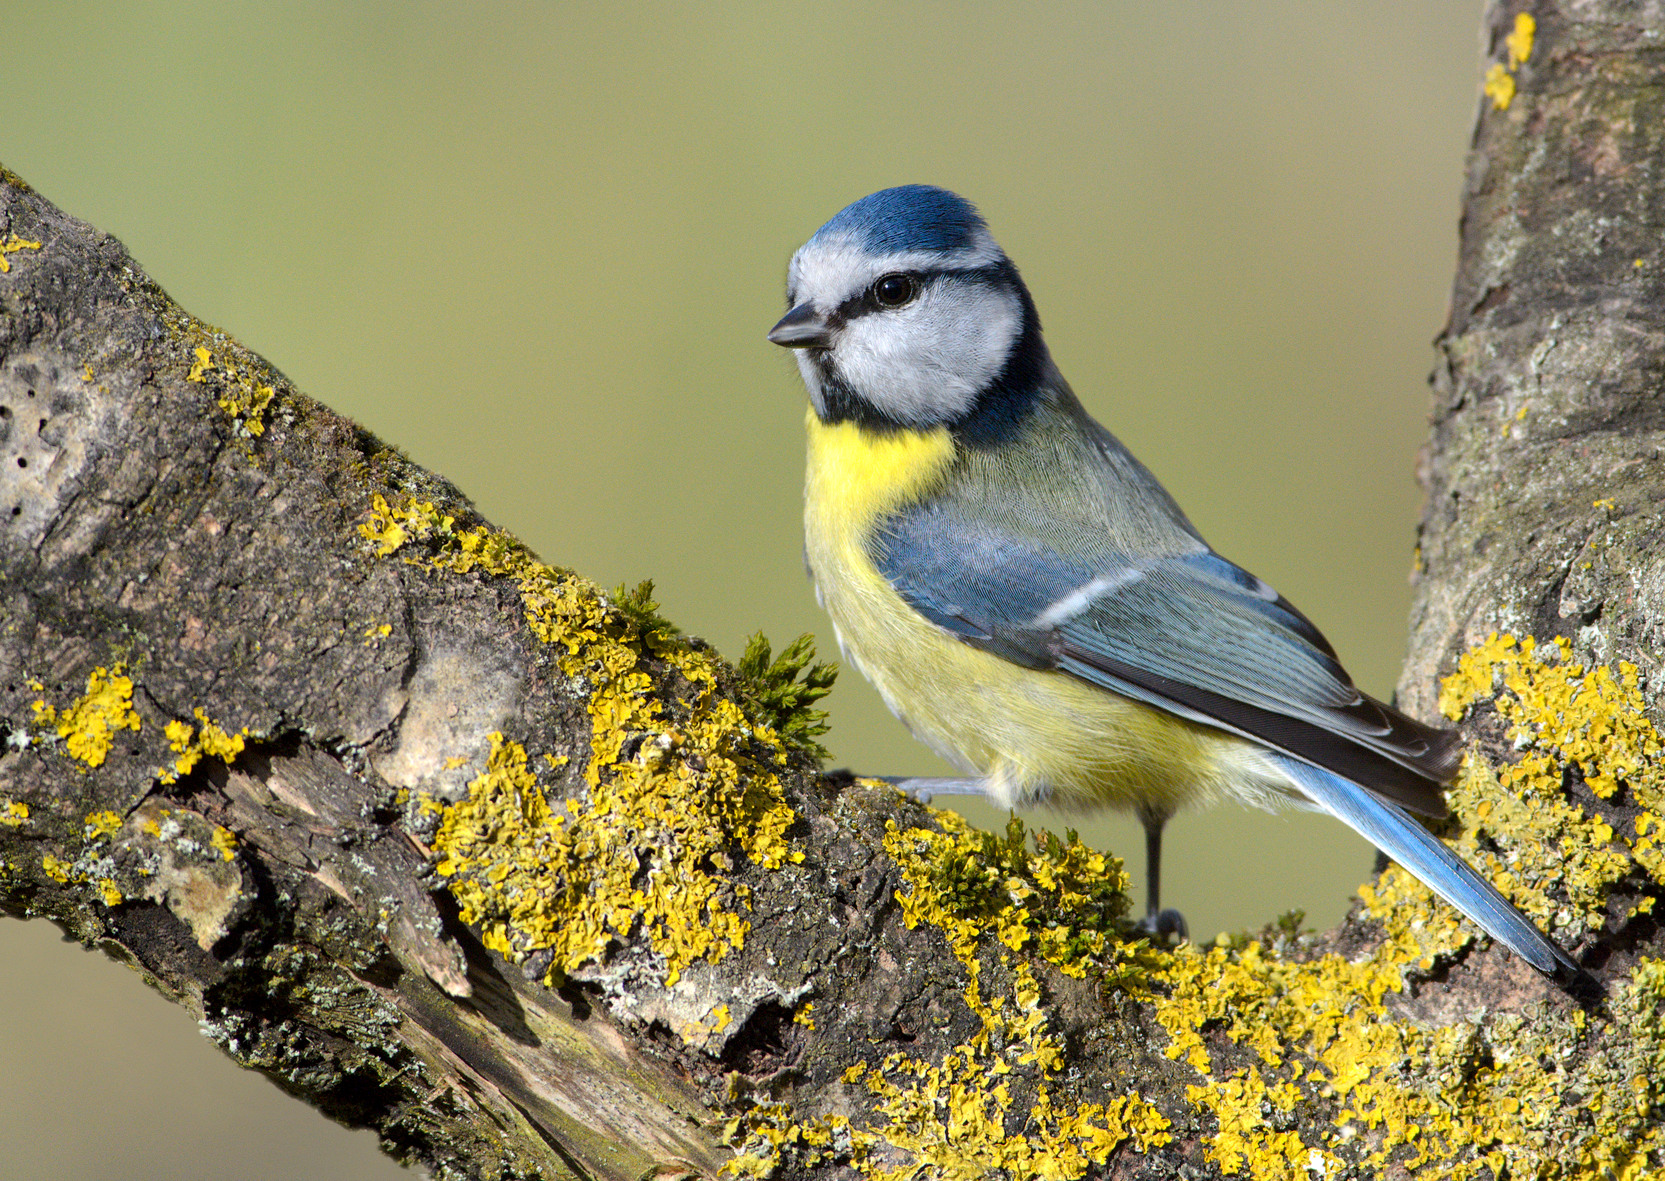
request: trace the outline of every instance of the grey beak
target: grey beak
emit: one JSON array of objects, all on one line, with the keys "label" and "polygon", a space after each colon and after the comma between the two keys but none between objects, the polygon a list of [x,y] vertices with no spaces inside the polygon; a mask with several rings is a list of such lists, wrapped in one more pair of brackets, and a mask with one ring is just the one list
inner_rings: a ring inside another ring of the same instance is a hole
[{"label": "grey beak", "polygon": [[767,334],[767,339],[771,342],[787,348],[830,348],[832,341],[830,327],[810,302],[804,302],[791,309]]}]

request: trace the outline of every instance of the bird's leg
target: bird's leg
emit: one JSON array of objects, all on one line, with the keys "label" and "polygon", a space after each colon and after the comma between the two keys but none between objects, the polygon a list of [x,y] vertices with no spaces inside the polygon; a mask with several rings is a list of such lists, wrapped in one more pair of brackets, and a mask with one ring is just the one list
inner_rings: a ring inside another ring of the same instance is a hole
[{"label": "bird's leg", "polygon": [[1170,814],[1164,811],[1148,811],[1141,808],[1138,813],[1146,835],[1147,905],[1146,916],[1136,925],[1139,930],[1156,937],[1175,935],[1183,940],[1188,938],[1188,929],[1183,915],[1175,909],[1162,910],[1160,905],[1161,840],[1163,828]]}]

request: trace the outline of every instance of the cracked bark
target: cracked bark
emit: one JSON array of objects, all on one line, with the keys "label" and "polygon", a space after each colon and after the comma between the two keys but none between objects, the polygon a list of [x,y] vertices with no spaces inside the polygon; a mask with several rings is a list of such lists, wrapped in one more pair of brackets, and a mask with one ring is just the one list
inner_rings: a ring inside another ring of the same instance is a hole
[{"label": "cracked bark", "polygon": [[[639,1177],[713,1174],[725,1161],[724,1122],[769,1095],[806,1114],[865,1116],[872,1097],[840,1080],[850,1064],[897,1048],[929,1061],[976,1035],[959,964],[940,937],[906,927],[894,901],[904,879],[882,844],[887,820],[919,824],[924,813],[883,795],[826,782],[800,757],[783,772],[801,863],[766,872],[737,856],[726,875],[751,892],[751,938],[717,965],[697,964],[677,991],[642,973],[576,972],[555,990],[481,945],[438,881],[410,795],[460,796],[495,730],[571,759],[564,789],[577,795],[592,736],[583,695],[529,628],[512,579],[436,573],[375,555],[358,530],[377,494],[428,499],[466,525],[479,519],[456,489],[294,389],[273,368],[176,308],[117,244],[0,172],[0,259],[0,622],[0,802],[28,809],[0,827],[0,907],[49,920],[139,969],[149,983],[200,1017],[226,1052],[339,1120],[377,1128],[389,1153],[449,1176]],[[1431,718],[1438,676],[1489,631],[1567,638],[1586,663],[1634,662],[1657,684],[1665,613],[1665,561],[1657,542],[1665,337],[1662,23],[1652,8],[1594,3],[1533,6],[1538,38],[1507,110],[1482,106],[1471,157],[1451,318],[1440,339],[1412,639],[1399,699],[1412,713]],[[1047,1012],[1070,1049],[1069,1097],[1134,1088],[1171,1121],[1173,1141],[1140,1156],[1125,1142],[1092,1170],[1122,1176],[1219,1175],[1212,1118],[1186,1098],[1198,1076],[1162,1053],[1168,1042],[1147,1003],[1042,969]],[[1533,1004],[1567,1010],[1528,969],[1487,948],[1417,976],[1396,1011],[1422,1026],[1491,1018]],[[96,668],[131,676],[138,728],[116,730],[95,765],[48,740],[33,704],[83,698]],[[250,733],[245,749],[163,783],[179,755],[166,725],[206,720]],[[1618,920],[1584,953],[1613,978],[1660,944],[1650,920]],[[1355,954],[1380,938],[1359,912],[1298,955]],[[1320,1144],[1334,1109],[1314,1090],[1287,1126]],[[733,1028],[689,1038],[677,1020],[726,1003]],[[1495,60],[1519,7],[1497,5],[1485,17]],[[788,1160],[782,1175],[840,1175],[848,1163]],[[1243,1067],[1254,1056],[1216,1035],[1218,1064]],[[988,991],[1011,983],[999,957],[984,956]],[[237,400],[266,384],[276,392],[261,414]],[[816,997],[816,1027],[792,1020],[807,996]],[[191,380],[206,341],[218,370]]]}]

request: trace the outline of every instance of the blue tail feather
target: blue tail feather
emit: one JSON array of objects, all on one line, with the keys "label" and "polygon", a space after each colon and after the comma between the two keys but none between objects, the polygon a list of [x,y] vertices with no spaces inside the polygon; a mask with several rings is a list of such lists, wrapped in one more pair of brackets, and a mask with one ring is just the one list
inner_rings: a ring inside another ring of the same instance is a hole
[{"label": "blue tail feather", "polygon": [[1350,826],[1501,943],[1540,970],[1576,988],[1591,988],[1596,983],[1563,949],[1551,941],[1484,878],[1398,806],[1337,775],[1289,756],[1273,755],[1312,803]]}]

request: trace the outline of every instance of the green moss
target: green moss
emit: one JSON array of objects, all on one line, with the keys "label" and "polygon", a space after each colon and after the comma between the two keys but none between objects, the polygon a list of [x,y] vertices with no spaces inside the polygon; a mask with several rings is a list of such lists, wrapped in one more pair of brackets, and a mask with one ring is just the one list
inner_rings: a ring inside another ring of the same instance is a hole
[{"label": "green moss", "polygon": [[802,634],[773,659],[770,643],[760,632],[751,637],[736,666],[751,703],[786,744],[803,750],[820,760],[829,753],[815,740],[828,731],[827,713],[814,705],[830,692],[838,671],[836,665],[814,662],[813,638]]}]

